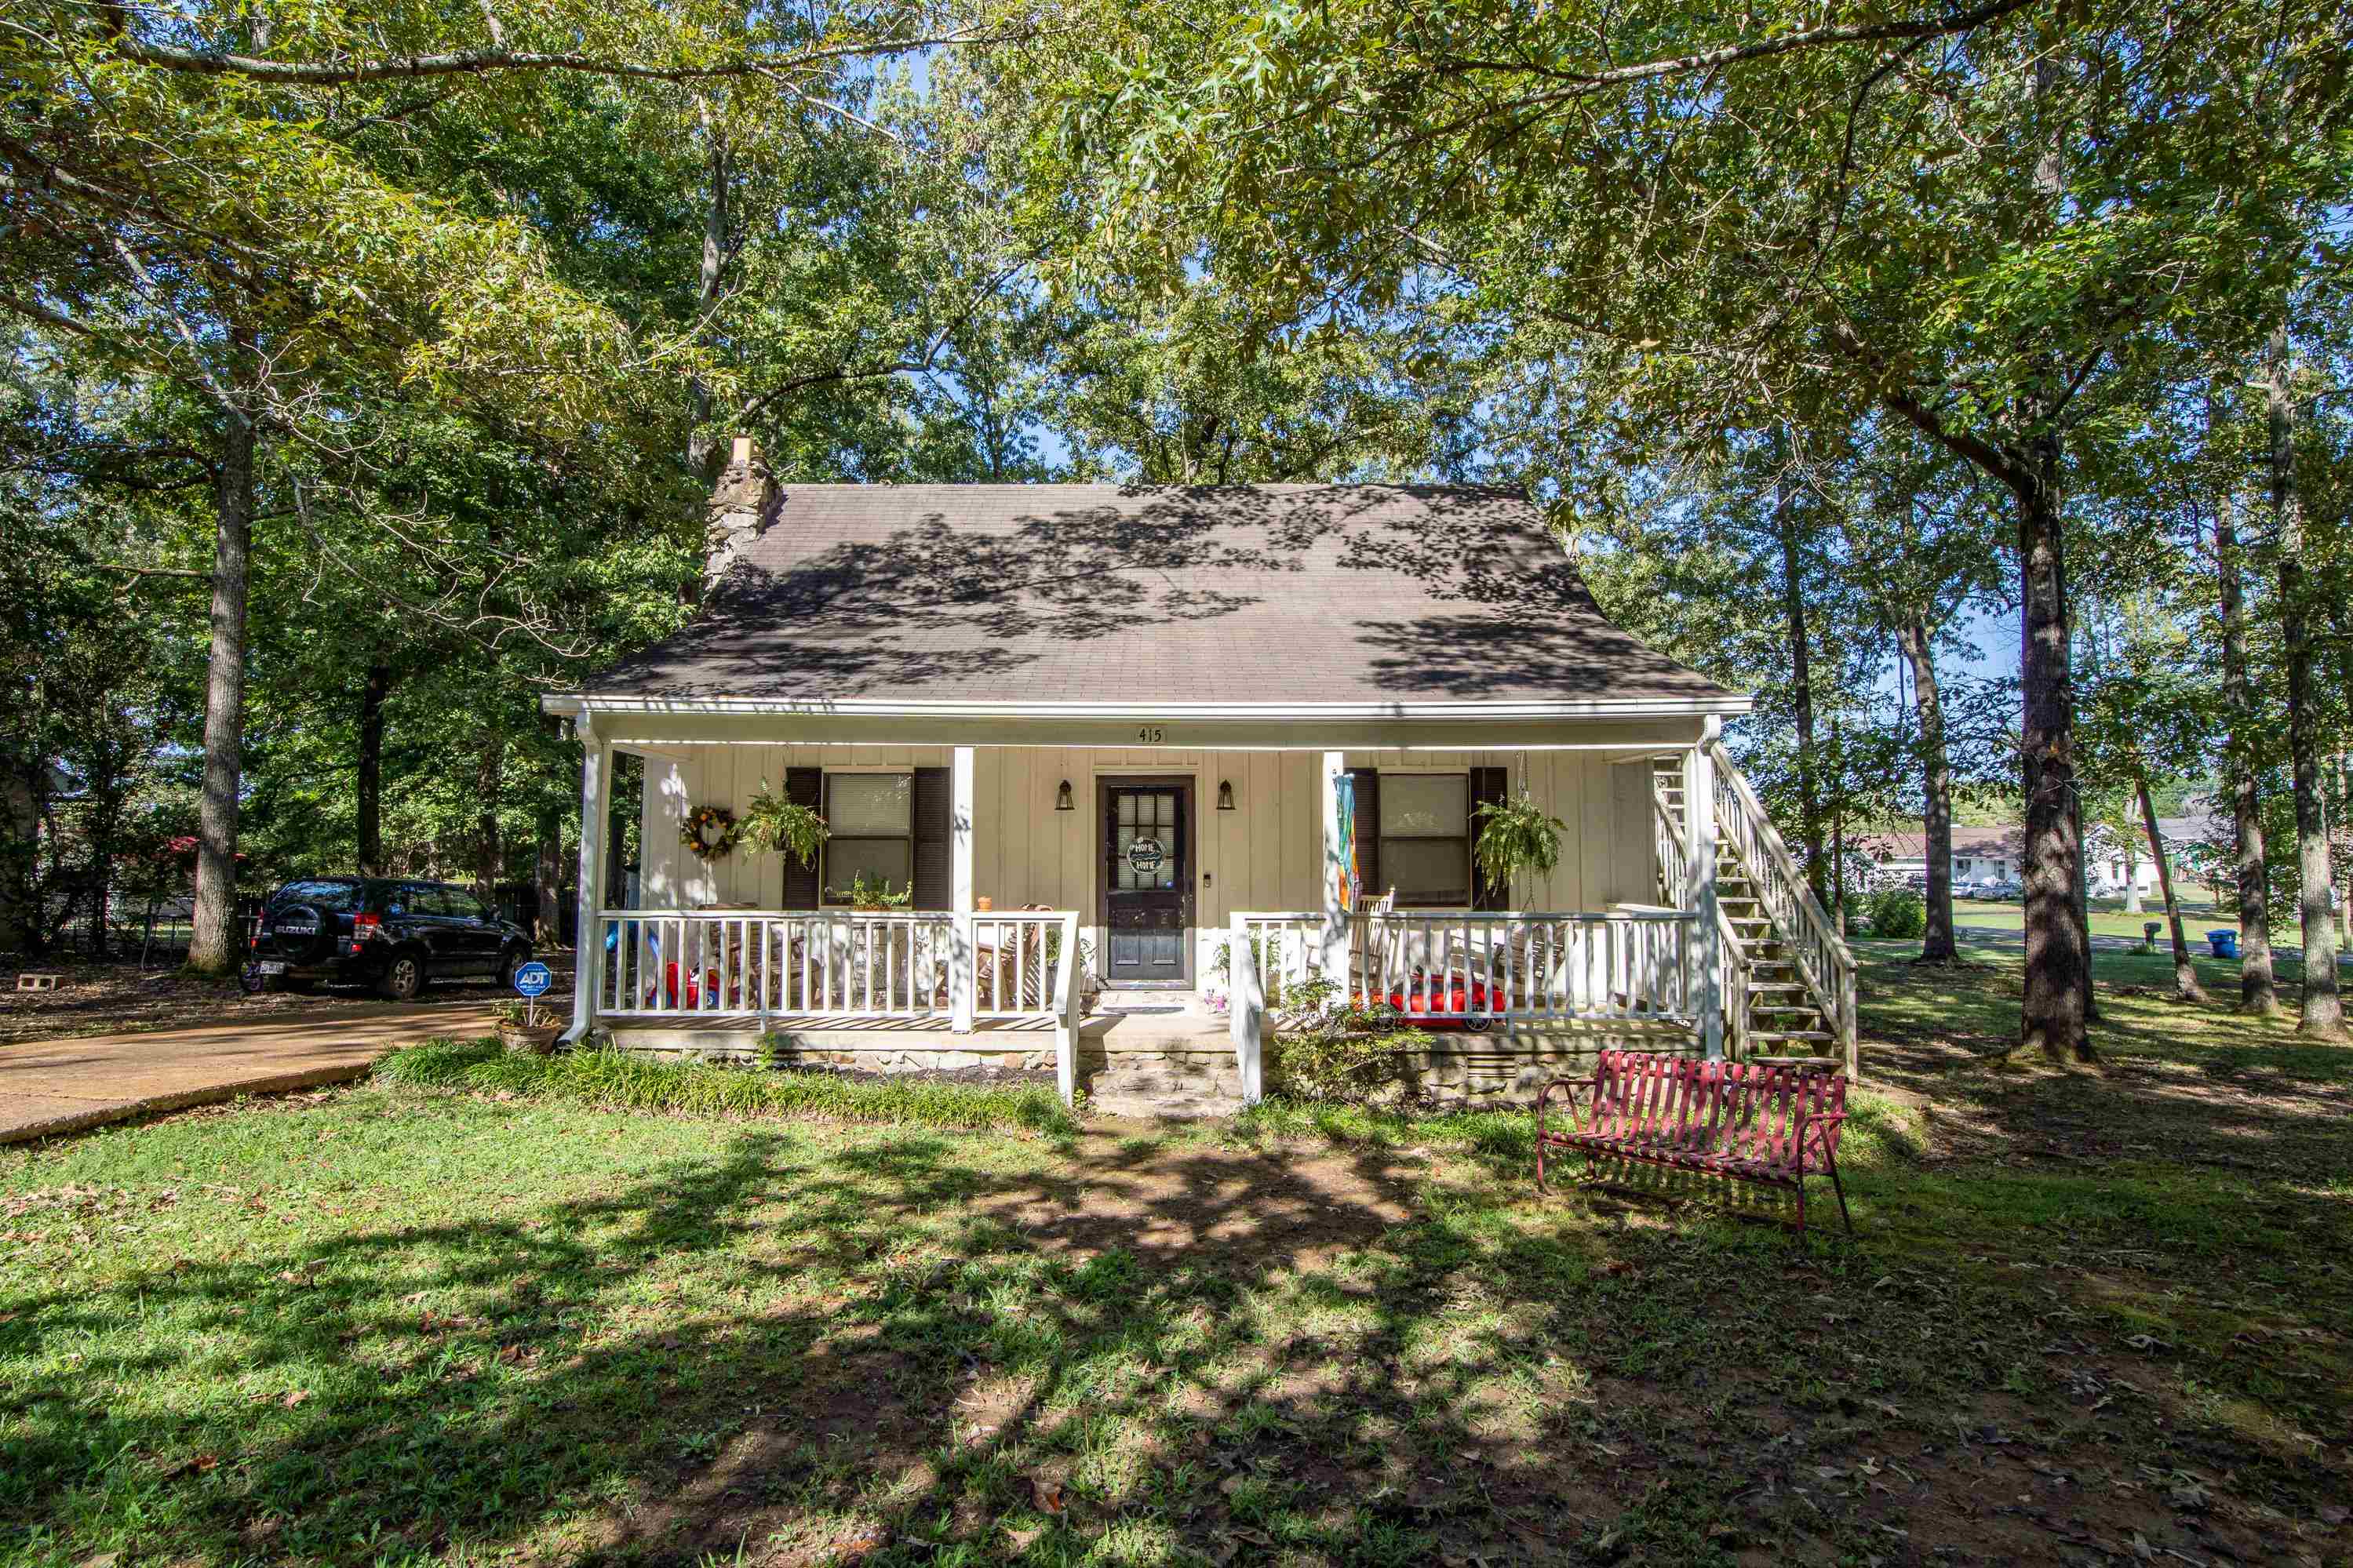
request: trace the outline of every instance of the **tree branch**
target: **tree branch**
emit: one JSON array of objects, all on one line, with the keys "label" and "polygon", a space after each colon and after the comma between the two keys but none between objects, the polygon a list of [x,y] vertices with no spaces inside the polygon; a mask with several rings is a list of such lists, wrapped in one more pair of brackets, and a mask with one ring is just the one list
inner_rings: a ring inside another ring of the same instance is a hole
[{"label": "tree branch", "polygon": [[228,53],[213,54],[149,43],[124,36],[112,45],[125,58],[160,68],[215,76],[238,76],[260,81],[292,85],[326,86],[509,72],[561,72],[673,82],[772,76],[778,71],[828,62],[962,44],[1010,42],[1027,35],[1008,34],[984,35],[963,32],[839,45],[808,50],[781,60],[741,60],[712,66],[657,66],[576,54],[490,50],[413,56],[363,62],[283,61]]}]

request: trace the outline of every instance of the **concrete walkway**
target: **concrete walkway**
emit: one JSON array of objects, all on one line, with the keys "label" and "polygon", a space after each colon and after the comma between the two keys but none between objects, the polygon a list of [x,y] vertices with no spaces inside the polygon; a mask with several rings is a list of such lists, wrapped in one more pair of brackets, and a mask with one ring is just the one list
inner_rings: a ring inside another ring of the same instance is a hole
[{"label": "concrete walkway", "polygon": [[442,1036],[465,1039],[495,1032],[489,1005],[329,1007],[263,1021],[58,1039],[0,1047],[0,1144],[34,1140],[150,1114],[231,1100],[244,1094],[284,1091],[360,1079],[377,1057],[393,1047]]}]

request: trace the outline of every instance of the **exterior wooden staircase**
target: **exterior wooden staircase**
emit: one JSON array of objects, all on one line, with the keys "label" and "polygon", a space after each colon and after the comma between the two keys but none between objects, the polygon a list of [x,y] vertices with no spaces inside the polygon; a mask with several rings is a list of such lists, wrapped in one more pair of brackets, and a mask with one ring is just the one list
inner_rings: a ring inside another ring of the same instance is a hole
[{"label": "exterior wooden staircase", "polygon": [[[1719,930],[1724,952],[1725,1048],[1730,1057],[1826,1055],[1842,1058],[1850,1079],[1858,1073],[1854,961],[1751,788],[1720,742],[1710,745],[1715,774]],[[1666,757],[1653,766],[1653,790],[1662,902],[1687,908],[1686,782],[1680,757]]]}]

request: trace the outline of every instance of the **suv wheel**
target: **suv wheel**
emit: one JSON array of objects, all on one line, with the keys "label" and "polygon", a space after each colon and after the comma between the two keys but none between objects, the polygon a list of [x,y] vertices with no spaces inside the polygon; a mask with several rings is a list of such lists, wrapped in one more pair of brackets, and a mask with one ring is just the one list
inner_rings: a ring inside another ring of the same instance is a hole
[{"label": "suv wheel", "polygon": [[406,1002],[415,1000],[425,989],[425,970],[423,957],[414,950],[396,951],[387,959],[379,984],[383,996],[389,1001]]},{"label": "suv wheel", "polygon": [[496,983],[501,989],[512,991],[514,987],[516,973],[522,964],[529,961],[528,950],[519,946],[510,946],[501,954],[495,974]]}]

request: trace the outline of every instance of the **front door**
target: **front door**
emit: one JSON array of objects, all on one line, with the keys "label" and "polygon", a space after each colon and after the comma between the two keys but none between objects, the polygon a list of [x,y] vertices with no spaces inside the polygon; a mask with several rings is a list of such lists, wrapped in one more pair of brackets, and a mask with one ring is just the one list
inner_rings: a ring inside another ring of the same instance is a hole
[{"label": "front door", "polygon": [[1100,787],[1104,816],[1103,886],[1107,932],[1106,981],[1111,984],[1186,982],[1188,966],[1185,946],[1191,909],[1189,858],[1192,784],[1188,779],[1103,784]]}]

